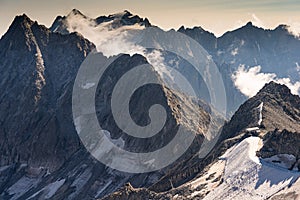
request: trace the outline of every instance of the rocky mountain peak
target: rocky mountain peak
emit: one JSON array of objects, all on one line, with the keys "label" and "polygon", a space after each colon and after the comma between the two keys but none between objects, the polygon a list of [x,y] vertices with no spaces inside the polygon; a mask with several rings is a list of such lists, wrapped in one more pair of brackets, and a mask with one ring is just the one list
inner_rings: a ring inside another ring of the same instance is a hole
[{"label": "rocky mountain peak", "polygon": [[291,95],[291,90],[285,85],[277,83],[273,81],[272,81],[268,83],[259,91],[258,95],[259,94],[267,93],[270,94],[277,94],[283,97],[285,97],[289,95]]},{"label": "rocky mountain peak", "polygon": [[80,10],[73,8],[75,9],[71,9],[73,10],[68,14],[68,16],[71,15],[77,15],[86,16],[79,11]]},{"label": "rocky mountain peak", "polygon": [[132,13],[127,10],[122,11],[122,12],[111,14],[107,16],[100,16],[94,19],[88,17],[83,14],[78,10],[77,9],[73,9],[67,16],[62,16],[64,17],[59,16],[55,19],[50,29],[53,32],[58,32],[63,34],[67,34],[71,32],[70,31],[69,28],[72,27],[71,33],[73,31],[77,31],[78,21],[82,20],[87,23],[91,22],[97,24],[95,25],[99,25],[105,22],[110,22],[110,24],[113,29],[118,28],[122,26],[129,26],[137,24],[147,27],[151,26],[151,24],[147,18],[143,19],[137,15],[133,15]]},{"label": "rocky mountain peak", "polygon": [[192,28],[186,28],[183,26],[181,26],[178,30],[178,32],[182,33],[192,38],[198,42],[200,44],[211,54],[214,52],[217,44],[217,40],[216,36],[212,33],[203,29],[201,26],[196,26]]},{"label": "rocky mountain peak", "polygon": [[264,29],[256,26],[257,25],[252,24],[254,23],[250,21],[248,22],[243,26],[242,27],[237,29],[233,31],[232,32],[238,35],[246,35],[251,33],[255,35],[256,33],[257,35],[260,31],[264,31]]},{"label": "rocky mountain peak", "polygon": [[108,17],[115,18],[125,18],[130,16],[134,16],[133,15],[130,11],[126,10],[122,11],[124,12],[115,13],[108,16]]},{"label": "rocky mountain peak", "polygon": [[12,26],[21,24],[28,25],[32,25],[34,23],[25,13],[22,15],[16,16],[12,24]]},{"label": "rocky mountain peak", "polygon": [[214,34],[210,32],[207,31],[200,26],[196,26],[192,28],[186,28],[183,26],[181,26],[178,30],[178,32],[191,31],[193,31],[200,34],[209,34],[214,36]]},{"label": "rocky mountain peak", "polygon": [[36,46],[38,46],[39,40],[48,40],[48,38],[50,31],[44,26],[40,25],[35,21],[31,20],[26,14],[22,14],[24,15],[16,16],[15,18],[8,30],[3,36],[1,39],[0,48],[1,48],[0,53],[0,55],[6,54],[9,52],[6,50],[12,50],[23,49],[22,53],[25,54],[29,49],[29,52],[33,52],[32,55],[34,55],[36,50]]},{"label": "rocky mountain peak", "polygon": [[252,22],[250,21],[246,23],[248,24],[245,25],[245,27],[253,27],[254,26]]},{"label": "rocky mountain peak", "polygon": [[226,124],[224,130],[226,136],[234,134],[238,135],[248,130],[252,131],[252,130],[256,131],[262,135],[269,131],[273,131],[276,129],[281,130],[285,129],[289,131],[296,132],[300,131],[299,119],[300,121],[300,97],[296,95],[291,94],[290,90],[287,86],[276,83],[272,81],[273,82],[268,83],[253,97],[249,99],[243,104],[240,107],[237,111],[233,116],[228,124]]},{"label": "rocky mountain peak", "polygon": [[282,24],[278,25],[275,29],[276,30],[286,30],[290,27],[289,26],[284,24]]},{"label": "rocky mountain peak", "polygon": [[178,30],[178,32],[181,32],[185,30],[185,26],[183,24]]},{"label": "rocky mountain peak", "polygon": [[39,29],[45,32],[49,32],[49,31],[45,26],[41,25],[39,25],[37,21],[34,21],[31,19],[25,14],[17,16],[16,16],[9,28],[9,29],[6,34],[10,34],[13,32],[26,32],[33,27],[36,29]]},{"label": "rocky mountain peak", "polygon": [[33,24],[37,24],[38,23],[33,21],[25,14],[17,16],[16,16],[9,28],[7,35],[9,35],[13,33],[20,32],[26,32],[30,29]]},{"label": "rocky mountain peak", "polygon": [[[8,137],[9,139],[1,144],[0,153],[8,152],[14,149],[18,153],[14,156],[7,154],[9,158],[4,157],[0,159],[0,164],[9,164],[17,159],[28,161],[28,157],[36,158],[35,162],[44,158],[44,162],[48,162],[47,158],[43,155],[38,155],[40,151],[35,151],[31,149],[33,143],[26,143],[27,147],[18,144],[24,139],[20,135],[26,136],[28,140],[32,142],[37,134],[44,134],[53,139],[60,135],[55,127],[53,133],[47,132],[47,125],[44,124],[42,129],[39,130],[36,120],[43,116],[46,121],[53,119],[53,111],[58,103],[57,97],[64,95],[63,87],[67,84],[71,83],[80,65],[89,52],[94,49],[94,45],[76,34],[64,35],[52,33],[45,27],[33,21],[26,15],[16,17],[8,31],[0,41],[0,57],[2,58],[0,63],[1,75],[1,81],[0,96],[1,102],[6,102],[0,105],[1,113],[1,124],[0,133],[1,137]],[[19,119],[22,114],[28,116],[19,122],[18,125],[12,124],[11,121]],[[27,127],[30,123],[32,127],[31,132],[19,127]],[[11,145],[13,141],[16,145]]]},{"label": "rocky mountain peak", "polygon": [[284,24],[281,24],[277,26],[274,30],[274,32],[276,32],[278,34],[288,35],[294,37],[298,38],[297,37],[297,35],[289,30],[292,28],[288,25]]}]

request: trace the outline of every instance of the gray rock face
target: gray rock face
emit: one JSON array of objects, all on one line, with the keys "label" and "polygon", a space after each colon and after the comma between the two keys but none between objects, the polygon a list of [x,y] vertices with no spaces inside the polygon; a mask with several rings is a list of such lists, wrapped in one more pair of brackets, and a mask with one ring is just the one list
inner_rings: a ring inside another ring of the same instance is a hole
[{"label": "gray rock face", "polygon": [[[299,119],[300,121],[299,102],[300,98],[296,95],[292,95],[289,88],[284,85],[281,85],[274,82],[270,82],[263,87],[258,93],[257,95],[251,98],[241,105],[228,124],[225,125],[223,132],[224,137],[231,137],[236,136],[245,131],[247,128],[256,127],[260,128],[261,130],[260,134],[263,135],[269,131],[273,131],[277,129],[281,130],[286,129],[292,132],[299,132],[300,128]],[[261,116],[261,123],[257,123],[260,121]],[[260,104],[261,106],[261,113],[260,110]]]},{"label": "gray rock face", "polygon": [[0,52],[1,60],[0,65],[1,71],[0,104],[1,116],[0,129],[1,139],[0,143],[1,161],[1,165],[7,165],[16,162],[21,162],[26,161],[36,166],[45,165],[52,163],[50,167],[54,169],[58,167],[76,151],[80,148],[79,139],[73,133],[75,132],[71,119],[64,116],[71,116],[71,96],[72,82],[81,63],[88,53],[94,49],[94,45],[77,34],[72,34],[68,36],[64,36],[50,32],[47,28],[32,21],[25,15],[16,17],[6,34],[1,38],[0,47]]},{"label": "gray rock face", "polygon": [[[96,107],[99,123],[109,131],[112,140],[122,139],[124,143],[124,148],[134,152],[146,152],[160,148],[169,142],[174,136],[179,125],[183,126],[188,133],[196,136],[192,145],[184,155],[170,167],[154,173],[138,174],[130,174],[117,171],[105,166],[90,156],[81,143],[74,126],[72,115],[72,91],[75,78],[80,65],[89,53],[95,49],[94,45],[76,33],[63,35],[58,33],[54,33],[23,15],[16,18],[6,34],[0,40],[0,54],[2,58],[0,62],[1,75],[0,99],[1,103],[0,140],[1,165],[0,172],[0,194],[2,199],[43,199],[47,198],[60,199],[90,199],[99,198],[114,191],[129,182],[135,187],[148,187],[152,185],[167,173],[168,169],[188,160],[199,150],[210,120],[216,130],[220,127],[222,119],[221,115],[218,121],[212,121],[209,107],[199,99],[193,99],[164,86],[163,84],[140,88],[134,93],[130,105],[132,117],[137,124],[144,125],[149,123],[148,110],[151,105],[159,103],[165,107],[168,115],[168,120],[165,127],[158,135],[146,140],[130,137],[116,126],[111,113],[109,101],[114,85],[123,74],[135,66],[147,63],[146,59],[139,55],[130,56],[126,55],[122,56],[112,64],[98,86],[96,98]],[[159,82],[160,78],[153,69],[149,69],[156,75]]]},{"label": "gray rock face", "polygon": [[[293,168],[297,168],[300,172],[300,150],[299,146],[300,142],[300,136],[299,131],[297,132],[292,132],[288,131],[285,129],[281,131],[277,129],[272,132],[268,132],[264,138],[264,143],[263,147],[258,153],[259,156],[263,158],[269,158],[273,156],[285,154],[292,155],[295,157],[295,162],[294,160],[292,164],[290,168],[291,171]],[[278,161],[279,163],[282,161]]]}]

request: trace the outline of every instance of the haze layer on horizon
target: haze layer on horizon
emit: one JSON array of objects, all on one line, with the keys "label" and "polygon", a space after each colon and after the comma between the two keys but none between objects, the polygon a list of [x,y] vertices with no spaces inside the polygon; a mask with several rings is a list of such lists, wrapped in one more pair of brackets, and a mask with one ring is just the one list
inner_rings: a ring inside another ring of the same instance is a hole
[{"label": "haze layer on horizon", "polygon": [[83,1],[77,0],[54,0],[50,1],[36,0],[0,0],[0,17],[1,21],[0,28],[0,36],[5,33],[15,16],[25,13],[34,20],[49,27],[57,15],[67,15],[74,7],[86,15],[92,17],[97,17],[103,15],[107,15],[125,10],[125,9],[144,18],[147,17],[151,23],[167,30],[172,28],[177,29],[181,26],[189,27],[200,26],[218,36],[222,35],[224,32],[235,29],[245,24],[251,20],[256,26],[265,28],[272,29],[281,24],[287,24],[292,26],[295,30],[300,32],[300,17],[299,13],[300,7],[300,1],[296,0],[253,0],[249,1],[241,0],[188,0],[184,1],[180,0],[153,0],[149,1],[143,0],[87,0]]}]

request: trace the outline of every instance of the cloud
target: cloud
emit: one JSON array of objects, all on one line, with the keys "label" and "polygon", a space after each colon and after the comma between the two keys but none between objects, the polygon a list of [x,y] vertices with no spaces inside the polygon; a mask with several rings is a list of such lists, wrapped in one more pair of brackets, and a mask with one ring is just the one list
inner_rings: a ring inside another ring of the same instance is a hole
[{"label": "cloud", "polygon": [[300,82],[291,83],[293,82],[288,78],[278,78],[276,74],[274,73],[262,73],[261,70],[261,66],[255,66],[248,69],[243,65],[242,65],[232,74],[232,79],[237,89],[238,89],[245,95],[249,97],[253,97],[265,84],[271,81],[274,81],[281,84],[284,84],[290,88],[292,93],[298,95],[300,95]]},{"label": "cloud", "polygon": [[252,18],[252,21],[254,25],[260,27],[264,27],[265,26],[262,20],[257,17],[254,13],[251,14]]},{"label": "cloud", "polygon": [[300,22],[289,21],[288,31],[293,35],[296,37],[300,38]]},{"label": "cloud", "polygon": [[246,20],[243,20],[239,19],[234,23],[233,30],[234,30],[239,28],[243,26],[248,22],[251,21],[254,25],[258,27],[265,28],[266,26],[264,22],[258,17],[257,16],[255,13],[249,13],[247,14],[248,16]]},{"label": "cloud", "polygon": [[117,55],[122,53],[131,55],[135,54],[139,54],[145,57],[149,63],[150,63],[163,79],[163,80],[168,82],[172,82],[173,78],[169,68],[166,66],[163,55],[160,51],[154,50],[150,51],[141,46],[136,44],[137,37],[137,32],[144,29],[145,27],[138,24],[125,26],[118,26],[118,15],[120,19],[122,17],[122,13],[115,15],[116,19],[111,21],[98,24],[93,19],[80,15],[70,15],[66,18],[67,22],[67,28],[69,32],[78,32],[88,39],[96,45],[97,51],[102,52],[106,57]]},{"label": "cloud", "polygon": [[300,72],[300,64],[299,66],[298,62],[294,63],[296,64],[296,71],[299,72]]},{"label": "cloud", "polygon": [[88,39],[96,45],[98,51],[103,53],[106,56],[110,56],[117,55],[121,53],[126,53],[131,55],[135,53],[144,53],[144,48],[136,45],[130,41],[130,30],[141,30],[145,28],[137,24],[130,26],[126,26],[114,27],[114,21],[105,22],[98,25],[94,20],[84,16],[80,15],[70,15],[66,18],[67,22],[67,28],[69,32],[78,32]]}]

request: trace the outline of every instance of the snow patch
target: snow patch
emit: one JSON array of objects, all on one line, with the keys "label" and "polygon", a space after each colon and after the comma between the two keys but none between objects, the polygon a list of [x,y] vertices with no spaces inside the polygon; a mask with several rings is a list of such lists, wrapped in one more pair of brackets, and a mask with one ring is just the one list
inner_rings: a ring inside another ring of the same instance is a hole
[{"label": "snow patch", "polygon": [[76,129],[76,130],[78,133],[79,135],[82,129],[81,124],[81,116],[80,116],[76,118],[75,118],[74,122]]},{"label": "snow patch", "polygon": [[0,167],[0,173],[4,171],[10,167],[10,165],[6,165],[8,166],[4,166]]},{"label": "snow patch", "polygon": [[115,18],[121,18],[128,13],[126,12],[128,11],[124,11],[110,15],[113,16]]},{"label": "snow patch", "polygon": [[64,179],[51,183],[42,189],[35,193],[31,196],[25,200],[29,200],[34,198],[42,192],[43,192],[43,199],[47,199],[51,198],[64,183],[65,183],[65,179]]},{"label": "snow patch", "polygon": [[238,50],[240,49],[236,48],[235,49],[231,51],[231,55],[234,56],[236,56],[238,54]]},{"label": "snow patch", "polygon": [[250,137],[243,140],[243,141],[229,149],[222,157],[226,162],[224,176],[223,175],[224,182],[212,191],[204,198],[205,200],[214,199],[245,199],[252,200],[266,199],[279,191],[295,182],[300,177],[300,173],[295,172],[283,169],[259,159],[256,155],[256,152],[262,147],[262,139],[255,137]]},{"label": "snow patch", "polygon": [[35,102],[38,102],[40,100],[42,91],[43,88],[46,83],[46,81],[44,75],[45,68],[44,63],[44,61],[42,57],[42,54],[38,45],[36,41],[34,39],[34,42],[36,46],[36,51],[37,53],[35,54],[36,58],[36,76],[35,85],[37,89],[37,92],[35,96]]},{"label": "snow patch", "polygon": [[258,132],[259,131],[259,127],[254,127],[250,128],[248,128],[245,130],[250,132],[253,131],[257,131]]},{"label": "snow patch", "polygon": [[[259,126],[261,125],[263,116],[262,117],[263,103],[262,101],[259,106],[257,108],[259,111],[259,115],[258,126]],[[259,127],[250,127],[252,128],[248,128],[245,130],[249,132],[256,131],[258,134],[260,131]]]},{"label": "snow patch", "polygon": [[155,161],[155,159],[151,159],[151,160],[144,162],[144,164],[148,165],[152,165]]},{"label": "snow patch", "polygon": [[95,198],[99,198],[99,197],[104,190],[112,183],[112,180],[109,180],[97,193],[95,197]]},{"label": "snow patch", "polygon": [[[189,199],[193,199],[195,196],[200,195],[204,195],[209,192],[211,191],[219,185],[221,180],[217,181],[216,180],[217,178],[221,179],[220,177],[223,175],[225,166],[225,160],[219,160],[218,162],[214,163],[204,175],[194,180],[190,183],[189,184],[194,191],[190,196],[188,196]],[[199,190],[197,190],[198,186],[202,188]],[[204,188],[201,187],[202,186],[204,186]]]},{"label": "snow patch", "polygon": [[117,139],[112,139],[111,136],[110,132],[106,130],[103,130],[104,133],[109,140],[114,144],[119,147],[123,149],[125,145],[125,142],[121,137]]},{"label": "snow patch", "polygon": [[263,103],[262,101],[258,107],[259,111],[259,118],[258,125],[260,126],[262,122],[262,117],[263,119],[262,114],[263,107]]},{"label": "snow patch", "polygon": [[50,184],[43,189],[45,192],[45,196],[43,196],[47,199],[51,198],[57,191],[65,182],[65,179],[64,179],[57,181]]},{"label": "snow patch", "polygon": [[20,198],[21,196],[31,189],[37,186],[37,185],[40,181],[40,179],[35,179],[23,176],[23,177],[19,179],[16,183],[9,188],[8,189],[7,191],[9,195],[11,195],[13,196],[9,199],[14,200]]},{"label": "snow patch", "polygon": [[86,83],[80,86],[84,89],[88,89],[96,85],[94,84],[96,83]]},{"label": "snow patch", "polygon": [[73,199],[74,198],[80,193],[82,189],[86,184],[91,177],[92,175],[91,169],[89,168],[86,169],[86,170],[77,177],[76,178],[72,184],[71,183],[71,187],[75,187],[76,188],[75,192],[70,195],[69,198],[69,199]]}]

